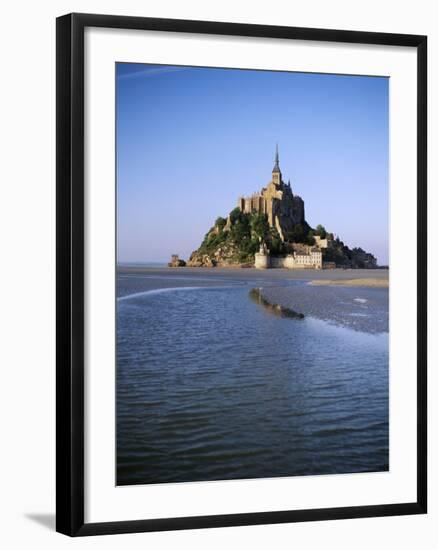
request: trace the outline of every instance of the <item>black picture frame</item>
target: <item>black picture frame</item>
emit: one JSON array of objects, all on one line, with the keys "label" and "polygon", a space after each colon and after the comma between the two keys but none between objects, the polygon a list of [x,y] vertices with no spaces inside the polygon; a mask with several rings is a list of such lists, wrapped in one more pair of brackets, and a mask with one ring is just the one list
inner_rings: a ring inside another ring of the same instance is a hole
[{"label": "black picture frame", "polygon": [[[416,514],[426,513],[427,509],[427,335],[427,260],[426,243],[427,211],[426,205],[427,129],[427,36],[244,24],[72,13],[58,18],[56,51],[57,89],[56,111],[57,125],[57,305],[56,436],[57,469],[56,530],[70,536],[77,536],[248,525]],[[252,37],[400,46],[415,48],[417,53],[417,221],[418,226],[417,291],[417,498],[415,502],[394,504],[255,513],[249,513],[97,523],[84,523],[84,199],[84,31],[85,27],[99,27]]]}]

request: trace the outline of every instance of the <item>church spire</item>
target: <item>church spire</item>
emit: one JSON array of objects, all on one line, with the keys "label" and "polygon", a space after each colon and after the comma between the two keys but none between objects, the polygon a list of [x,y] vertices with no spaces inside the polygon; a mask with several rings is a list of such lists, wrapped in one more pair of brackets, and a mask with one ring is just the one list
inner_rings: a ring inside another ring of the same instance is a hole
[{"label": "church spire", "polygon": [[280,173],[279,161],[278,144],[277,142],[276,147],[275,162],[274,167],[272,173],[276,172]]}]

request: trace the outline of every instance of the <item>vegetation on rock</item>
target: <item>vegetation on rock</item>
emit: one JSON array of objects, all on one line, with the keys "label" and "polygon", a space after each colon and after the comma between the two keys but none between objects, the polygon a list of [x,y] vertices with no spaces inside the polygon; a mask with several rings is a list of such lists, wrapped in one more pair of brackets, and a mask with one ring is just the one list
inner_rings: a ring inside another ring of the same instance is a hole
[{"label": "vegetation on rock", "polygon": [[332,246],[324,250],[323,257],[324,261],[329,262],[333,262],[340,267],[363,268],[377,268],[377,259],[370,253],[368,253],[361,248],[354,247],[356,248],[351,249],[347,246],[338,238],[333,240]]},{"label": "vegetation on rock", "polygon": [[205,236],[198,250],[191,254],[189,265],[205,265],[209,263],[226,265],[252,263],[262,241],[266,243],[272,254],[282,253],[282,242],[277,230],[269,227],[268,220],[265,214],[254,213],[250,214],[241,212],[240,208],[236,208],[230,213],[228,222],[223,218],[218,218],[213,226]]},{"label": "vegetation on rock", "polygon": [[193,252],[188,262],[188,266],[245,265],[251,265],[263,241],[272,255],[281,255],[293,253],[294,245],[315,246],[315,236],[331,240],[329,248],[323,249],[323,261],[328,262],[334,262],[337,266],[359,268],[376,267],[376,260],[373,255],[366,252],[360,248],[349,249],[344,243],[330,233],[320,224],[313,228],[306,222],[294,225],[293,229],[285,234],[283,242],[276,228],[270,227],[267,215],[255,212],[251,213],[244,213],[237,207],[230,212],[228,219],[218,217],[214,225],[206,234],[198,250]]}]

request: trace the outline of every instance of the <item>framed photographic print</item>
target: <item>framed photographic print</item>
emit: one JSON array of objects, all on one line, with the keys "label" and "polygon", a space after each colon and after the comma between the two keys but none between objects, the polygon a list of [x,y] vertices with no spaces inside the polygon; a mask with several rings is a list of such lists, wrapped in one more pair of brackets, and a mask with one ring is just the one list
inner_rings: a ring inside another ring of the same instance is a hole
[{"label": "framed photographic print", "polygon": [[426,37],[422,36],[100,15],[70,14],[57,19],[57,531],[74,536],[426,513]]}]

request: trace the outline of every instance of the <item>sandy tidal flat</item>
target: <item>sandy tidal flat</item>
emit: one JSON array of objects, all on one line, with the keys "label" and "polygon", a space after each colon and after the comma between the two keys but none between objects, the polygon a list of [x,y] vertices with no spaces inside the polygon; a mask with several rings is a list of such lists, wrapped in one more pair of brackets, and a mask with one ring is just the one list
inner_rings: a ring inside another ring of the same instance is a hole
[{"label": "sandy tidal flat", "polygon": [[389,282],[388,278],[358,278],[356,279],[339,279],[335,280],[331,279],[323,279],[313,280],[309,283],[316,286],[323,285],[339,285],[353,287],[385,288],[389,288]]}]

